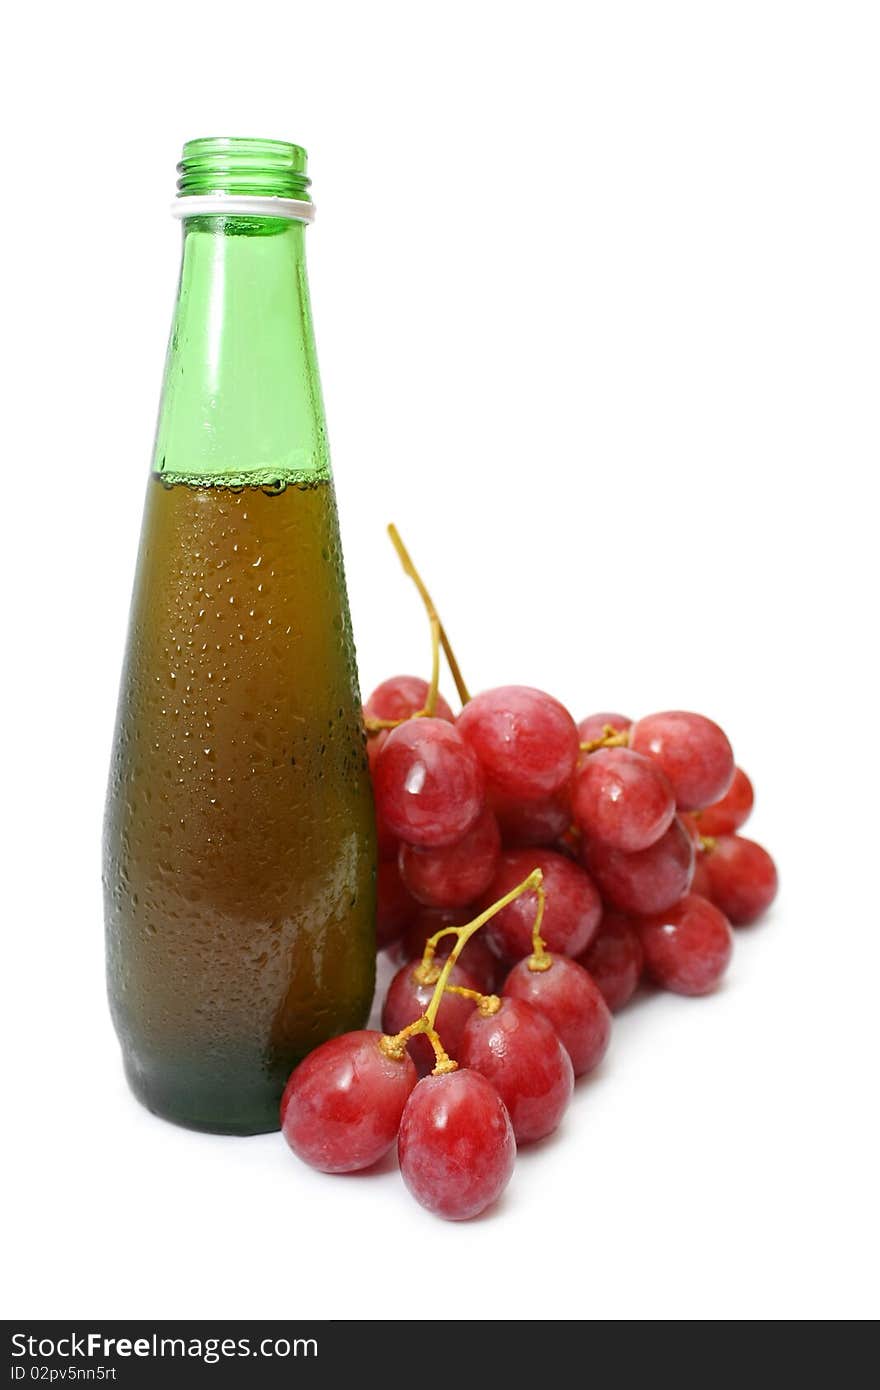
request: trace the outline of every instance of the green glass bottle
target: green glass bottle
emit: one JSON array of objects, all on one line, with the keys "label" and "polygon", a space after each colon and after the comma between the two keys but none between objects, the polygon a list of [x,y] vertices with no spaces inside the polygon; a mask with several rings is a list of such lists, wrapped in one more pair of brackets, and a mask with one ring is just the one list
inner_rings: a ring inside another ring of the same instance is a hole
[{"label": "green glass bottle", "polygon": [[277,1129],[280,1092],[294,1064],[322,1040],[365,1023],[374,985],[375,833],[354,656],[309,304],[304,253],[305,228],[312,214],[304,150],[266,140],[200,139],[184,146],[176,210],[183,220],[183,261],[139,553],[108,791],[104,857],[106,941],[110,1005],[131,1087],[150,1110],[192,1127],[239,1134]]}]

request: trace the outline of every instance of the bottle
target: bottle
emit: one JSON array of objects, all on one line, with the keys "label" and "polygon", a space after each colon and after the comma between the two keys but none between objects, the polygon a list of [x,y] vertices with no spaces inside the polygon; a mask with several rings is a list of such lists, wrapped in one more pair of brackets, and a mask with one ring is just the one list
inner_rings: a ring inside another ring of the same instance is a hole
[{"label": "bottle", "polygon": [[184,145],[175,211],[183,221],[183,258],[138,558],[109,782],[103,847],[108,994],[128,1080],[136,1096],[157,1114],[191,1127],[237,1135],[278,1129],[279,1098],[294,1063],[328,1037],[364,1025],[372,997],[375,965],[375,830],[352,640],[306,280],[303,236],[313,213],[304,149],[274,140],[197,139]]}]

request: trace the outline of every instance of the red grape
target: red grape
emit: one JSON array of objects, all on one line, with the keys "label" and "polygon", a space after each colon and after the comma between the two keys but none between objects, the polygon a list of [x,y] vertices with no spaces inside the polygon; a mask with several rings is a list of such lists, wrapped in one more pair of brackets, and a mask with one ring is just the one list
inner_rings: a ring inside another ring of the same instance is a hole
[{"label": "red grape", "polygon": [[391,1058],[379,1046],[382,1035],[374,1030],[364,1030],[344,1034],[325,1042],[309,1054],[292,1073],[283,1094],[280,1111],[282,1132],[290,1147],[302,1160],[322,1171],[332,1173],[355,1171],[372,1165],[390,1149],[397,1134],[405,1104],[418,1079],[411,1057]]},{"label": "red grape", "polygon": [[764,848],[752,840],[737,835],[727,836],[718,836],[714,845],[701,856],[703,879],[709,898],[735,925],[747,925],[755,921],[772,904],[778,889],[778,878],[774,861]]},{"label": "red grape", "polygon": [[678,808],[687,811],[709,806],[725,795],[733,779],[735,765],[730,744],[718,725],[701,715],[682,711],[669,711],[648,716],[638,721],[630,731],[630,748],[654,759],[659,763],[672,785]]},{"label": "red grape", "polygon": [[492,812],[487,807],[464,837],[451,846],[436,848],[426,848],[405,844],[401,846],[399,862],[402,879],[415,899],[427,907],[457,907],[466,905],[478,897],[492,881],[500,854],[501,840],[497,822]]},{"label": "red grape", "polygon": [[646,849],[629,854],[594,841],[587,842],[584,847],[584,862],[594,877],[606,902],[619,911],[632,914],[647,914],[663,911],[681,898],[689,889],[694,870],[695,851],[693,841],[676,818],[661,838]]},{"label": "red grape", "polygon": [[398,938],[418,907],[403,882],[396,859],[379,861],[377,872],[376,940],[378,951],[387,948]]},{"label": "red grape", "polygon": [[[426,941],[444,927],[464,925],[477,915],[477,909],[472,907],[457,909],[435,909],[419,908],[391,953],[398,963],[418,962],[422,959]],[[484,993],[494,992],[498,962],[480,931],[467,941],[459,957],[459,964],[477,983],[477,987]],[[435,958],[438,962],[447,957],[457,940],[451,933],[437,943]]]},{"label": "red grape", "polygon": [[729,921],[712,903],[697,895],[689,894],[672,907],[641,922],[639,929],[648,972],[655,981],[666,989],[685,995],[702,995],[713,989],[729,965],[733,946],[733,937]]},{"label": "red grape", "polygon": [[[377,856],[380,861],[397,857],[399,846],[399,840],[392,833],[377,809],[375,814],[377,843]],[[378,754],[387,737],[387,731],[382,731],[367,738],[367,752],[370,775],[372,777]]]},{"label": "red grape", "polygon": [[556,1129],[571,1097],[574,1075],[570,1057],[548,1019],[528,1003],[518,998],[504,997],[498,1011],[488,1016],[475,1008],[463,1032],[459,1060],[491,1081],[507,1108],[518,1145],[539,1139]]},{"label": "red grape", "polygon": [[[420,677],[403,675],[390,678],[381,683],[373,692],[364,706],[364,717],[384,721],[407,720],[424,708],[430,685]],[[455,716],[443,696],[438,693],[433,717],[453,723]]]},{"label": "red grape", "polygon": [[628,748],[601,748],[585,758],[574,779],[572,793],[572,809],[575,820],[584,834],[620,850],[633,852],[646,848],[660,838],[670,824],[675,813],[675,799],[671,785],[662,770],[655,762]]},{"label": "red grape", "polygon": [[378,754],[387,738],[388,731],[386,729],[366,736],[366,744],[368,761],[370,774],[372,776]]},{"label": "red grape", "polygon": [[565,956],[555,955],[548,970],[532,970],[526,958],[513,967],[504,985],[504,995],[522,1000],[534,1007],[549,1020],[570,1056],[575,1076],[586,1074],[597,1066],[606,1052],[611,1032],[611,1016],[601,992],[587,971],[575,961]]},{"label": "red grape", "polygon": [[688,834],[692,841],[698,854],[702,849],[702,835],[697,817],[694,813],[680,812],[678,818],[681,824]]},{"label": "red grape", "polygon": [[400,843],[387,826],[381,816],[376,811],[377,858],[381,861],[397,859],[399,851]]},{"label": "red grape", "polygon": [[[585,949],[597,929],[601,915],[601,900],[593,882],[581,867],[557,852],[544,848],[523,848],[503,851],[495,877],[481,900],[481,908],[486,908],[517,886],[535,867],[542,870],[546,902],[541,934],[549,951],[574,956]],[[521,895],[492,918],[484,928],[489,945],[502,958],[515,960],[530,954],[532,947],[532,932],[538,904],[537,893],[533,890]]]},{"label": "red grape", "polygon": [[418,1083],[407,1101],[401,1121],[398,1148],[401,1174],[409,1190],[421,1205],[447,1219],[462,1220],[474,1217],[495,1201],[508,1184],[514,1168],[516,1144],[510,1118],[495,1088],[479,1072],[460,1070],[443,1075],[429,1076]]},{"label": "red grape", "polygon": [[530,800],[547,798],[562,790],[574,772],[579,750],[577,729],[572,718],[562,705],[550,695],[530,687],[511,685],[483,692],[472,698],[459,715],[456,728],[474,750],[484,770],[489,787],[507,798]]},{"label": "red grape", "polygon": [[571,860],[579,862],[581,855],[582,837],[578,828],[572,823],[563,835],[558,838],[553,848]]},{"label": "red grape", "polygon": [[[414,977],[418,962],[405,964],[394,976],[388,988],[382,1010],[382,1026],[385,1033],[394,1036],[424,1013],[434,993],[435,984],[423,984]],[[436,1030],[448,1055],[456,1059],[464,1028],[475,1008],[473,1001],[455,994],[444,993],[437,1015]],[[436,1059],[432,1045],[424,1034],[418,1034],[408,1041],[407,1046],[421,1076],[432,1070]],[[451,971],[449,983],[474,990],[479,988],[475,979],[457,963]]]},{"label": "red grape", "polygon": [[376,806],[392,834],[411,844],[439,847],[453,844],[467,833],[479,817],[484,801],[484,779],[477,759],[453,726],[441,720],[424,718],[402,724],[389,733],[376,759],[373,777]]},{"label": "red grape", "polygon": [[748,818],[753,807],[754,797],[753,787],[748,777],[740,768],[736,768],[733,780],[728,790],[720,800],[702,810],[699,819],[699,828],[702,834],[709,836],[732,834],[740,828]]},{"label": "red grape", "polygon": [[490,801],[498,822],[504,846],[510,848],[525,846],[550,846],[566,832],[571,822],[572,816],[567,788],[552,797],[524,802],[502,796],[496,793],[490,795]]},{"label": "red grape", "polygon": [[612,1012],[617,1011],[625,1005],[636,991],[642,974],[644,957],[638,932],[631,919],[612,911],[607,911],[603,915],[598,932],[588,949],[578,957],[578,961],[588,971]]},{"label": "red grape", "polygon": [[617,733],[624,732],[630,728],[632,721],[629,717],[614,713],[599,713],[587,717],[580,722],[577,727],[580,741],[587,744],[603,737],[605,733],[605,728],[609,726]]},{"label": "red grape", "polygon": [[701,847],[696,854],[694,874],[689,891],[697,895],[711,900],[709,880],[706,864],[707,854]]}]

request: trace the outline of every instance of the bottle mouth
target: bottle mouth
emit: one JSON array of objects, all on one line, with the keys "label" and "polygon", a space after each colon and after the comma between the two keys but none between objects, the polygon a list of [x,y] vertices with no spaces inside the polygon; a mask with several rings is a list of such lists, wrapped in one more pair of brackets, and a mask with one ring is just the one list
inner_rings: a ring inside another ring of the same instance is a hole
[{"label": "bottle mouth", "polygon": [[308,191],[311,182],[306,173],[307,157],[306,150],[297,145],[277,140],[231,137],[208,137],[186,141],[178,167],[178,196],[183,198],[216,194],[257,198],[279,198],[311,203]]}]

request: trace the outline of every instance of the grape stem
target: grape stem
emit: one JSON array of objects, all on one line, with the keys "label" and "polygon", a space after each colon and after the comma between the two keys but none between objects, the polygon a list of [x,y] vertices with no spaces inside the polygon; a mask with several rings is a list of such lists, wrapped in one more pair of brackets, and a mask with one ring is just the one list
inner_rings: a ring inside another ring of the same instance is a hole
[{"label": "grape stem", "polygon": [[628,747],[629,743],[629,731],[617,731],[611,724],[606,724],[603,728],[602,737],[579,744],[580,751],[588,754],[596,751],[601,748]]},{"label": "grape stem", "polygon": [[528,969],[533,972],[544,972],[552,966],[552,958],[546,950],[546,945],[540,933],[544,915],[546,896],[545,890],[539,884],[537,891],[538,904],[532,931],[532,953],[528,959]]},{"label": "grape stem", "polygon": [[[413,714],[412,718],[434,717],[438,694],[440,662],[440,637],[441,629],[436,614],[429,614],[432,648],[432,674],[424,706]],[[368,735],[395,728],[408,721],[405,719],[387,720],[370,717],[364,718],[364,724]]]},{"label": "grape stem", "polygon": [[480,1012],[483,1016],[491,1016],[499,1011],[501,1004],[501,1000],[496,994],[486,995],[463,986],[447,985],[445,993],[454,994],[472,1001],[477,1004]]},{"label": "grape stem", "polygon": [[[445,990],[452,988],[448,983],[452,971],[464,947],[474,934],[494,916],[524,893],[536,889],[542,894],[543,875],[540,868],[535,868],[522,882],[499,899],[470,922],[460,927],[447,927],[434,934],[426,943],[424,957],[415,974],[422,983],[428,982],[425,972],[430,972],[433,980],[434,958],[437,944],[443,936],[455,934],[456,940],[437,977],[432,996],[424,1013],[395,1036],[384,1035],[379,1044],[388,1057],[401,1058],[406,1043],[411,1037],[424,1033],[431,1043],[437,1060],[432,1074],[439,1075],[457,1069],[457,1063],[448,1057],[436,1031],[436,1018]],[[482,1012],[494,1013],[500,1006],[500,1000],[493,1004],[498,996],[480,996],[479,1006]]]},{"label": "grape stem", "polygon": [[467,704],[470,698],[457,661],[432,599],[403,542],[395,525],[391,523],[387,526],[388,534],[401,562],[404,571],[415,585],[426,609],[432,629],[433,657],[433,672],[431,686],[424,713],[433,713],[436,704],[437,688],[439,681],[439,644],[442,647],[462,705]]}]

